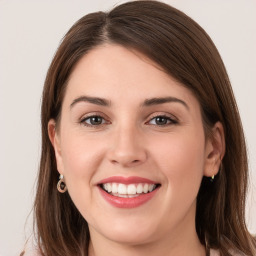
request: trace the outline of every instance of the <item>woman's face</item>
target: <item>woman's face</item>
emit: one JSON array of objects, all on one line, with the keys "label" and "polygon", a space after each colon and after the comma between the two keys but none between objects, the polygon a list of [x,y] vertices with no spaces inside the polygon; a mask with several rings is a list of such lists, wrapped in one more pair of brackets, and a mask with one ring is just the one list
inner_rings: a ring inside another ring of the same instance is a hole
[{"label": "woman's face", "polygon": [[205,138],[199,103],[192,93],[158,68],[157,65],[138,52],[126,49],[120,46],[106,44],[92,50],[80,60],[71,75],[63,102],[59,129],[54,134],[54,121],[49,121],[49,131],[55,150],[57,161],[58,171],[64,175],[69,194],[78,209],[88,223],[92,238],[102,238],[132,244],[144,243],[167,237],[175,239],[185,232],[189,234],[195,233],[195,220],[196,198],[203,175],[211,175],[212,160],[211,153],[213,149],[211,141]]}]

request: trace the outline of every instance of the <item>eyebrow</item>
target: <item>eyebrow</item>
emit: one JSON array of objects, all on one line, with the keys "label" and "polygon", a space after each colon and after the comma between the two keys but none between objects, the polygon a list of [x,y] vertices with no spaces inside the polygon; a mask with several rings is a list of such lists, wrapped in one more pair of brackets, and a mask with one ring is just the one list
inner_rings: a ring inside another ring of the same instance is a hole
[{"label": "eyebrow", "polygon": [[187,105],[185,101],[182,100],[175,97],[156,97],[158,98],[154,98],[146,99],[142,105],[143,106],[149,106],[158,105],[166,103],[173,102],[179,103],[186,107],[189,111],[189,106]]},{"label": "eyebrow", "polygon": [[[146,106],[146,107],[150,106],[163,104],[173,102],[179,103],[186,107],[189,111],[189,106],[182,100],[175,97],[158,97],[154,98],[146,99],[141,105],[142,107]],[[80,102],[88,102],[97,105],[104,106],[108,107],[111,106],[111,101],[103,98],[88,96],[81,96],[77,98],[71,103],[70,108],[71,108],[76,104]]]},{"label": "eyebrow", "polygon": [[108,100],[101,98],[97,97],[85,96],[81,96],[77,98],[71,103],[70,108],[71,108],[76,104],[80,102],[88,102],[96,105],[105,106],[109,107],[111,104],[112,103]]}]

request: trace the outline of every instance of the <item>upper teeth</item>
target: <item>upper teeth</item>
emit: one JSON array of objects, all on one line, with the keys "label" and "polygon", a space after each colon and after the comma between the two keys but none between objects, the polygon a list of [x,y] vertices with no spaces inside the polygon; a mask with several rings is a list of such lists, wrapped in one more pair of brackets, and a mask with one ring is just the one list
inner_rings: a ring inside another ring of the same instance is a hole
[{"label": "upper teeth", "polygon": [[138,183],[140,184],[131,184],[127,185],[119,183],[107,183],[103,184],[104,191],[105,190],[110,193],[115,193],[125,195],[133,195],[138,194],[151,192],[156,188],[156,184]]}]

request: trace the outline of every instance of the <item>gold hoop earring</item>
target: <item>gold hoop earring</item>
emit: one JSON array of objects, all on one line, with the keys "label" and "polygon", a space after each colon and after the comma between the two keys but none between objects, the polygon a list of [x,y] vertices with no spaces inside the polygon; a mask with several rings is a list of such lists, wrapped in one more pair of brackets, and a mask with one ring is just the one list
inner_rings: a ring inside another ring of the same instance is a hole
[{"label": "gold hoop earring", "polygon": [[215,175],[212,175],[210,181],[213,182],[214,180]]},{"label": "gold hoop earring", "polygon": [[59,178],[60,179],[57,184],[57,188],[60,193],[65,193],[67,189],[66,185],[64,181],[64,176],[61,174]]}]

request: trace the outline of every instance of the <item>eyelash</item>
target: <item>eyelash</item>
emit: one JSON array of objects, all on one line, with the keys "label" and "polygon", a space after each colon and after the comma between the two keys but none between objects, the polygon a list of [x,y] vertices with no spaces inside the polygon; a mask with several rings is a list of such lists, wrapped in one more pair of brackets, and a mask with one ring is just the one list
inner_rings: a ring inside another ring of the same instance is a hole
[{"label": "eyelash", "polygon": [[[92,114],[94,115],[87,116],[83,118],[83,119],[79,122],[85,126],[90,127],[96,128],[101,126],[103,125],[110,124],[110,122],[105,119],[102,115],[96,114]],[[174,119],[167,115],[162,114],[158,114],[158,115],[153,116],[150,120],[146,122],[146,125],[153,125],[165,127],[165,126],[174,125],[178,123],[178,121]],[[88,120],[92,121],[92,118],[100,118],[104,123],[101,122],[100,124],[89,124],[85,122]],[[163,124],[150,124],[151,121],[155,119],[156,121],[156,118],[160,118],[164,119],[167,123]]]},{"label": "eyelash", "polygon": [[[90,127],[96,128],[103,125],[111,123],[105,120],[107,119],[102,116],[103,115],[96,114],[92,114],[94,115],[90,115],[83,118],[83,119],[79,122],[85,126]],[[86,123],[87,120],[91,120],[92,122],[92,118],[99,118],[103,121],[105,122],[103,123],[101,123],[97,125],[98,124],[90,124]]]},{"label": "eyelash", "polygon": [[174,125],[178,123],[178,121],[173,118],[170,117],[170,116],[163,114],[158,114],[154,116],[147,122],[145,123],[148,125],[154,125],[149,123],[151,122],[151,121],[157,118],[162,118],[166,120],[166,122],[169,122],[165,124],[163,124],[159,125],[161,124],[156,125],[158,124],[153,124],[155,125],[164,127],[165,126]]}]

